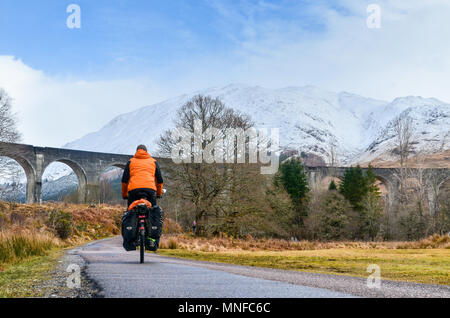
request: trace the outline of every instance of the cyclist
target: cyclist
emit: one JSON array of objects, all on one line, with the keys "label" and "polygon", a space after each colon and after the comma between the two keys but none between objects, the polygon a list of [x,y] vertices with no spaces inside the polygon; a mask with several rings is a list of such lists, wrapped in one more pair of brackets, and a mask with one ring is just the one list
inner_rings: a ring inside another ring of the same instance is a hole
[{"label": "cyclist", "polygon": [[145,145],[138,145],[136,154],[127,164],[122,177],[122,196],[124,200],[128,199],[128,208],[135,200],[146,199],[154,206],[157,206],[156,198],[160,198],[163,193],[163,180],[158,162],[150,156]]}]

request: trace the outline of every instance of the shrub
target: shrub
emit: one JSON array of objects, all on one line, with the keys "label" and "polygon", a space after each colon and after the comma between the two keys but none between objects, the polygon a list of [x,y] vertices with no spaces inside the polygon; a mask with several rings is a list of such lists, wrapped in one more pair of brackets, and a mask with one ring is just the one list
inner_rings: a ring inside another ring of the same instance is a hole
[{"label": "shrub", "polygon": [[69,238],[72,232],[73,226],[73,219],[72,214],[69,213],[61,210],[54,210],[50,213],[49,220],[50,226],[55,230],[57,234],[61,239],[65,239]]}]

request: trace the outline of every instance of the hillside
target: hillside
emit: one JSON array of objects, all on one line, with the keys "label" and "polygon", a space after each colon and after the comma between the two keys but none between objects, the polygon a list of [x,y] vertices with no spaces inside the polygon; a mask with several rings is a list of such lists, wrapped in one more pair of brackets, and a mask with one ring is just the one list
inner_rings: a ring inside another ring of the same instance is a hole
[{"label": "hillside", "polygon": [[283,149],[293,149],[320,156],[328,163],[330,144],[335,139],[341,164],[352,164],[362,162],[369,162],[379,158],[392,159],[391,153],[393,145],[392,122],[398,116],[409,116],[413,117],[417,141],[415,148],[430,153],[449,149],[450,105],[435,99],[427,99],[420,97],[411,97],[398,98],[391,102],[376,100],[345,92],[335,93],[311,86],[301,87],[290,87],[279,89],[268,89],[256,86],[235,85],[211,88],[176,97],[157,104],[144,107],[129,113],[123,114],[115,118],[98,131],[89,134],[63,146],[66,148],[117,153],[133,153],[137,144],[143,143],[148,145],[153,154],[157,149],[156,143],[162,131],[174,127],[172,122],[178,108],[195,95],[202,94],[220,98],[226,105],[251,116],[257,127],[280,128],[280,144]]}]

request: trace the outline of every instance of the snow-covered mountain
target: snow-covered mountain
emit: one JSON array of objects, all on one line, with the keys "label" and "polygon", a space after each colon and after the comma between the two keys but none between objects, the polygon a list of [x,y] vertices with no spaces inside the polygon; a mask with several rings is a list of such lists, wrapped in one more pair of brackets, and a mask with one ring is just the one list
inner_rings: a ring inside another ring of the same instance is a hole
[{"label": "snow-covered mountain", "polygon": [[173,122],[177,109],[194,96],[200,94],[220,98],[226,105],[251,116],[257,127],[280,128],[280,146],[285,149],[293,149],[321,156],[328,163],[330,144],[334,139],[342,165],[346,164],[370,160],[390,153],[393,139],[392,130],[393,120],[398,116],[409,116],[413,119],[417,134],[417,148],[423,148],[431,152],[449,148],[448,140],[450,123],[450,105],[435,99],[427,99],[419,97],[411,97],[397,98],[391,103],[364,97],[346,92],[335,93],[311,86],[274,89],[236,84],[223,87],[211,88],[183,95],[118,116],[98,131],[87,135],[64,146],[66,148],[105,152],[132,154],[138,144],[145,143],[153,154],[157,149],[157,139],[167,129],[173,128]]},{"label": "snow-covered mountain", "polygon": [[[385,120],[391,118],[383,127],[376,137],[366,150],[355,159],[359,162],[368,163],[376,159],[389,160],[394,161],[398,159],[395,153],[396,134],[394,124],[397,119],[408,117],[412,119],[412,150],[413,154],[423,153],[424,154],[430,154],[444,151],[450,149],[450,105],[442,102],[436,99],[427,99],[420,97],[410,97],[398,98],[384,108],[382,114]],[[399,114],[396,113],[401,110]]]},{"label": "snow-covered mountain", "polygon": [[44,179],[42,186],[42,199],[45,201],[57,201],[63,199],[67,195],[76,190],[78,186],[78,181],[76,176],[74,172],[70,172],[72,173],[59,175],[59,177],[55,177],[52,179]]}]

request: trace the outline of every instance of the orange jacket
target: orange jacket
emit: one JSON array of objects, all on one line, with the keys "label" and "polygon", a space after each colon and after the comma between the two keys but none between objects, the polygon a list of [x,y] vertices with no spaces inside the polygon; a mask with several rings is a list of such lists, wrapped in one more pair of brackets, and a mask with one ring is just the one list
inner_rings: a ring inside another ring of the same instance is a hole
[{"label": "orange jacket", "polygon": [[156,160],[151,157],[146,151],[140,149],[136,153],[134,157],[128,162],[123,174],[122,183],[122,197],[127,198],[130,191],[137,189],[151,189],[155,190],[158,196],[162,195],[163,187],[163,180],[159,166]]}]

